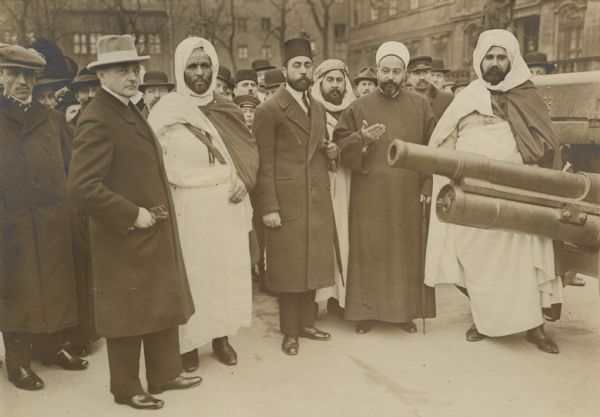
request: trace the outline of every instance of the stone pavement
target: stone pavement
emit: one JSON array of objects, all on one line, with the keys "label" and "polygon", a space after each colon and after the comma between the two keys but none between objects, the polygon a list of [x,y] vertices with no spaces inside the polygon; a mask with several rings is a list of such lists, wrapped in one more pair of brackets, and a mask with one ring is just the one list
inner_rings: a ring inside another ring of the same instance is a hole
[{"label": "stone pavement", "polygon": [[567,287],[562,321],[547,324],[547,329],[561,347],[560,355],[544,354],[526,341],[523,334],[471,343],[464,341],[464,334],[471,322],[467,299],[452,286],[443,286],[438,289],[438,318],[427,320],[427,335],[421,333],[422,323],[418,322],[419,334],[407,334],[392,324],[380,325],[364,336],[355,334],[353,324],[327,314],[320,314],[318,326],[333,333],[331,342],[319,342],[301,339],[299,356],[289,357],[281,352],[276,301],[260,294],[254,294],[254,319],[252,328],[242,330],[230,340],[239,353],[239,365],[229,368],[217,362],[207,345],[201,349],[201,365],[198,372],[205,380],[200,387],[186,391],[164,393],[165,407],[157,411],[139,411],[115,404],[108,390],[108,371],[104,342],[99,342],[90,358],[90,369],[82,372],[69,372],[34,364],[34,368],[45,381],[47,387],[37,392],[18,391],[7,381],[4,369],[0,370],[0,417],[57,417],[136,416],[150,414],[158,416],[231,417],[464,417],[596,417],[600,416],[600,297],[597,280],[589,278],[585,288]]}]

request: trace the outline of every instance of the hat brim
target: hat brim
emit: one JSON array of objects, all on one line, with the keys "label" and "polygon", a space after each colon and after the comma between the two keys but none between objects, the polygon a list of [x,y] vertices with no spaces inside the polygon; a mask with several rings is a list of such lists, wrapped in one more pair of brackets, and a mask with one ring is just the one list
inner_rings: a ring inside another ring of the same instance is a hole
[{"label": "hat brim", "polygon": [[371,77],[355,77],[353,81],[354,85],[360,84],[359,83],[364,80],[369,81],[375,82],[373,83],[377,84],[378,82],[377,78]]},{"label": "hat brim", "polygon": [[407,72],[411,72],[423,70],[432,70],[432,67],[429,65],[421,64],[410,67],[407,70]]},{"label": "hat brim", "polygon": [[553,72],[556,67],[556,65],[552,63],[546,62],[534,62],[530,63],[527,63],[527,65],[530,69],[533,66],[538,66],[545,67],[548,73],[549,72]]},{"label": "hat brim", "polygon": [[66,79],[41,79],[36,81],[34,85],[34,89],[49,86],[56,88],[57,90],[68,85],[70,80]]},{"label": "hat brim", "polygon": [[268,66],[264,66],[253,68],[254,71],[260,71],[274,69],[277,67],[270,65]]},{"label": "hat brim", "polygon": [[218,79],[226,83],[232,88],[236,87],[235,86],[234,82],[230,80],[228,80],[220,76],[217,76],[217,80]]},{"label": "hat brim", "polygon": [[140,56],[136,57],[132,57],[124,59],[120,58],[116,58],[112,60],[111,59],[99,61],[95,61],[87,65],[86,69],[90,70],[113,65],[127,63],[132,63],[146,61],[152,58],[149,56]]},{"label": "hat brim", "polygon": [[147,84],[140,84],[138,88],[143,93],[145,89],[151,87],[167,87],[170,91],[174,89],[176,84],[172,83],[149,83]]},{"label": "hat brim", "polygon": [[32,70],[36,71],[40,71],[44,70],[45,66],[37,66],[29,64],[22,63],[16,62],[0,62],[0,68],[18,68]]}]

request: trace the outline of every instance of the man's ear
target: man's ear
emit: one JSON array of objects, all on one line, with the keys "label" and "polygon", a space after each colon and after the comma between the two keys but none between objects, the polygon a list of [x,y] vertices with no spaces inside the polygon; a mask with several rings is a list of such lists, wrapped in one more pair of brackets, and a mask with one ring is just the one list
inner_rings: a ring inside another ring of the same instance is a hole
[{"label": "man's ear", "polygon": [[238,91],[237,87],[234,87],[233,89],[233,93],[236,97],[238,95]]}]

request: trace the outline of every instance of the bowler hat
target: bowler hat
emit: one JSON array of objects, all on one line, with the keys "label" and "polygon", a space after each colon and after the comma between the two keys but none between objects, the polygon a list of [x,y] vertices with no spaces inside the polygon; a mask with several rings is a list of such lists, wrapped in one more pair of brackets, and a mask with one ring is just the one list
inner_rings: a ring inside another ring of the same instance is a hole
[{"label": "bowler hat", "polygon": [[228,84],[229,86],[233,88],[234,84],[233,79],[232,81],[231,73],[230,69],[222,65],[219,65],[218,73],[217,78]]},{"label": "bowler hat", "polygon": [[242,81],[249,80],[258,83],[256,71],[255,71],[251,69],[242,69],[237,71],[235,79],[236,84]]},{"label": "bowler hat", "polygon": [[240,107],[257,107],[260,103],[260,102],[255,96],[249,95],[239,95],[241,96],[236,96],[234,99],[234,103]]},{"label": "bowler hat", "polygon": [[527,53],[524,57],[524,59],[528,67],[541,66],[545,67],[547,72],[549,73],[553,72],[555,68],[555,64],[548,62],[547,55],[544,53],[536,51]]},{"label": "bowler hat", "polygon": [[274,88],[286,83],[286,79],[281,69],[273,68],[265,72],[264,79],[264,87],[267,89]]},{"label": "bowler hat", "polygon": [[433,58],[431,64],[431,68],[432,72],[442,72],[446,73],[450,71],[449,69],[445,68],[443,59]]},{"label": "bowler hat", "polygon": [[259,71],[267,70],[275,68],[273,65],[271,65],[269,61],[265,59],[257,59],[252,62],[251,66],[253,70],[258,72]]},{"label": "bowler hat", "polygon": [[285,41],[284,44],[284,63],[286,63],[292,58],[300,56],[304,56],[312,59],[312,51],[309,39],[303,38],[293,38]]},{"label": "bowler hat", "polygon": [[407,69],[409,72],[422,70],[431,69],[432,67],[432,57],[428,56],[419,56],[412,58],[409,63]]},{"label": "bowler hat", "polygon": [[13,67],[34,70],[41,70],[46,66],[46,61],[43,55],[33,49],[28,49],[18,45],[11,45],[0,43],[0,67]]},{"label": "bowler hat", "polygon": [[354,85],[358,85],[361,81],[366,80],[373,81],[377,85],[378,81],[375,69],[372,67],[366,66],[361,69],[358,74],[358,75],[353,79]]},{"label": "bowler hat", "polygon": [[139,56],[132,35],[107,35],[99,37],[96,43],[97,57],[97,61],[88,64],[87,68],[91,70],[99,67],[112,65],[121,63],[147,61],[151,56]]},{"label": "bowler hat", "polygon": [[139,85],[138,89],[143,92],[149,87],[167,87],[169,91],[174,90],[175,84],[168,81],[168,78],[166,73],[162,71],[154,70],[145,72],[143,79],[143,83]]},{"label": "bowler hat", "polygon": [[100,86],[100,81],[96,74],[85,67],[83,67],[70,83],[69,88],[72,90],[76,89],[81,86],[86,85],[95,85]]}]

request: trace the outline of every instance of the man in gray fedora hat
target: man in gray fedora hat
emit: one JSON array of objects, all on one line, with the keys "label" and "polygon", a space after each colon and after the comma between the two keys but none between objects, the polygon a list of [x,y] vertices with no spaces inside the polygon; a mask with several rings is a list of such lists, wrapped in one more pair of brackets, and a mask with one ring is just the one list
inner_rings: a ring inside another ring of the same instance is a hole
[{"label": "man in gray fedora hat", "polygon": [[140,409],[157,409],[164,403],[145,392],[139,380],[140,349],[143,343],[149,394],[157,394],[166,390],[190,388],[201,383],[201,377],[183,377],[179,352],[178,326],[185,323],[193,313],[194,309],[181,252],[173,204],[162,160],[162,151],[149,125],[130,99],[138,92],[140,63],[150,57],[138,56],[132,36],[107,35],[97,39],[98,60],[88,65],[88,69],[96,71],[103,86],[79,120],[76,131],[69,175],[69,190],[74,203],[90,216],[89,231],[92,251],[95,315],[98,335],[106,337],[110,377],[110,389],[116,402]]},{"label": "man in gray fedora hat", "polygon": [[378,83],[376,71],[373,67],[366,66],[360,70],[358,75],[354,78],[353,82],[356,87],[357,97],[361,97],[367,94],[376,89]]}]

